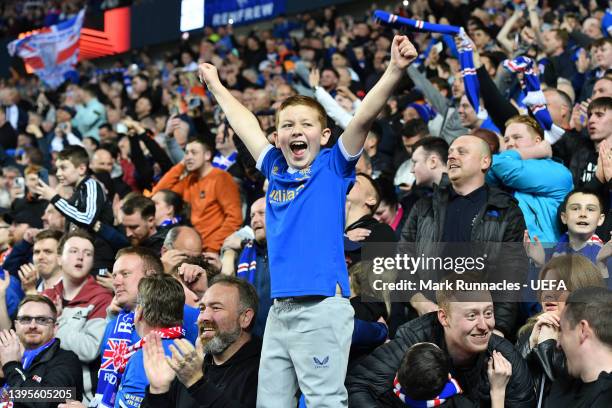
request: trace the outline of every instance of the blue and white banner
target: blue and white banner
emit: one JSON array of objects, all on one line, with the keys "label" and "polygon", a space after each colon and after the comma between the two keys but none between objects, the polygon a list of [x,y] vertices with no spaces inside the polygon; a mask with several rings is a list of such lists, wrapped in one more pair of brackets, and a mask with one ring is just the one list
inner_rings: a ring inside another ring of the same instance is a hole
[{"label": "blue and white banner", "polygon": [[220,26],[229,24],[238,25],[247,24],[255,21],[274,18],[278,15],[285,12],[286,4],[286,0],[207,0],[205,3],[205,26]]}]

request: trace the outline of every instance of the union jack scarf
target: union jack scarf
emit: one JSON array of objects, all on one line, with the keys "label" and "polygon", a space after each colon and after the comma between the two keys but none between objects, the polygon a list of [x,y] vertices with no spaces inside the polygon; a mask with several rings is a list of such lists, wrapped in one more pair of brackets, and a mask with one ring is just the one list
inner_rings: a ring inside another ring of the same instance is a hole
[{"label": "union jack scarf", "polygon": [[249,241],[245,246],[241,254],[238,265],[237,272],[237,277],[246,280],[252,284],[254,283],[255,276],[256,270],[256,259],[257,255],[255,247],[253,241]]},{"label": "union jack scarf", "polygon": [[96,406],[100,408],[113,408],[124,367],[127,361],[124,357],[132,343],[132,335],[134,328],[133,323],[134,315],[134,311],[121,311],[117,318],[111,332],[108,337],[106,342],[103,346],[101,354],[101,365],[98,374],[98,381],[95,398],[89,406]]},{"label": "union jack scarf", "polygon": [[520,56],[512,60],[508,59],[503,62],[503,66],[511,73],[523,73],[523,77],[521,81],[521,87],[526,95],[521,102],[529,108],[538,122],[545,132],[545,139],[552,144],[559,140],[566,131],[554,124],[546,105],[546,100],[540,86],[540,82],[534,70],[534,62],[530,57]]},{"label": "union jack scarf", "polygon": [[[134,311],[122,311],[115,322],[113,329],[102,349],[102,359],[100,369],[98,375],[99,378],[95,397],[89,406],[96,406],[100,408],[113,408],[115,405],[115,400],[123,372],[130,357],[139,349],[144,345],[144,338],[131,345],[134,328]],[[173,338],[184,337],[184,331],[181,326],[156,330],[162,338]]]},{"label": "union jack scarf", "polygon": [[398,16],[381,10],[374,11],[374,18],[381,23],[394,28],[423,32],[437,33],[451,35],[458,35],[461,40],[461,44],[458,49],[460,66],[465,88],[466,95],[471,105],[477,113],[479,119],[486,119],[488,115],[485,109],[479,105],[479,83],[473,61],[473,49],[467,35],[462,27],[440,24],[435,24],[419,20],[415,20]]},{"label": "union jack scarf", "polygon": [[446,402],[446,400],[454,396],[463,392],[458,382],[449,374],[449,378],[440,395],[431,400],[414,400],[407,396],[405,391],[399,382],[397,374],[396,375],[393,383],[394,387],[394,394],[403,402],[408,406],[412,408],[424,408],[437,407]]}]

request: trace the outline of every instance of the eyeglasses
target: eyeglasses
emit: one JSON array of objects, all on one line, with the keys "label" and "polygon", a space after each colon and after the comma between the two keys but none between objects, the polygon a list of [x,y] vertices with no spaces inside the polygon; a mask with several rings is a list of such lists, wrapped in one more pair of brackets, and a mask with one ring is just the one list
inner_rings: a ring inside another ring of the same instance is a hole
[{"label": "eyeglasses", "polygon": [[56,320],[54,318],[43,316],[18,316],[20,317],[16,317],[15,321],[22,325],[28,325],[34,320],[37,325],[49,326],[50,325],[54,324]]}]

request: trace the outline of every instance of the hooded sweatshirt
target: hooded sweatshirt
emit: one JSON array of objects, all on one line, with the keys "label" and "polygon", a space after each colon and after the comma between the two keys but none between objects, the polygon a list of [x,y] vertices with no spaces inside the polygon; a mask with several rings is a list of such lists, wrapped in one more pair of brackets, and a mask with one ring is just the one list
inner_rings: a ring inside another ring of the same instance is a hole
[{"label": "hooded sweatshirt", "polygon": [[92,388],[96,378],[99,351],[106,324],[106,310],[113,298],[112,293],[97,283],[92,275],[88,275],[85,284],[74,298],[69,301],[63,299],[64,286],[62,281],[52,288],[45,290],[42,294],[53,300],[62,298],[63,310],[58,320],[58,330],[56,335],[61,341],[63,349],[73,351],[78,357],[83,367],[84,400],[88,401],[93,397]]}]

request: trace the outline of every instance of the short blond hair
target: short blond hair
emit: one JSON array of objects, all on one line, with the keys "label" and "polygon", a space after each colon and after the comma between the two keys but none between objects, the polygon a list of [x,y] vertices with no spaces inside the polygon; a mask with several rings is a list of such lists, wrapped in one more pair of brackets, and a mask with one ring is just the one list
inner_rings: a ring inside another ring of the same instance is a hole
[{"label": "short blond hair", "polygon": [[505,125],[506,129],[510,124],[516,123],[523,124],[534,131],[537,136],[544,140],[544,131],[537,121],[533,118],[529,116],[525,115],[516,115],[506,121]]},{"label": "short blond hair", "polygon": [[276,113],[275,122],[278,130],[279,125],[279,121],[280,113],[285,109],[292,106],[305,106],[312,109],[316,112],[322,129],[327,128],[327,115],[325,110],[321,104],[313,98],[305,96],[299,95],[295,95],[288,98],[282,102]]},{"label": "short blond hair", "polygon": [[436,302],[440,308],[448,313],[450,312],[450,303],[455,302],[463,302],[467,301],[482,302],[482,296],[478,296],[476,293],[488,292],[490,296],[490,291],[486,290],[479,290],[461,291],[450,289],[456,287],[458,279],[466,283],[471,284],[476,284],[487,281],[482,276],[474,272],[469,272],[464,274],[452,273],[441,279],[441,282],[447,282],[451,284],[447,286],[442,286],[442,289],[438,289],[435,294]]}]

